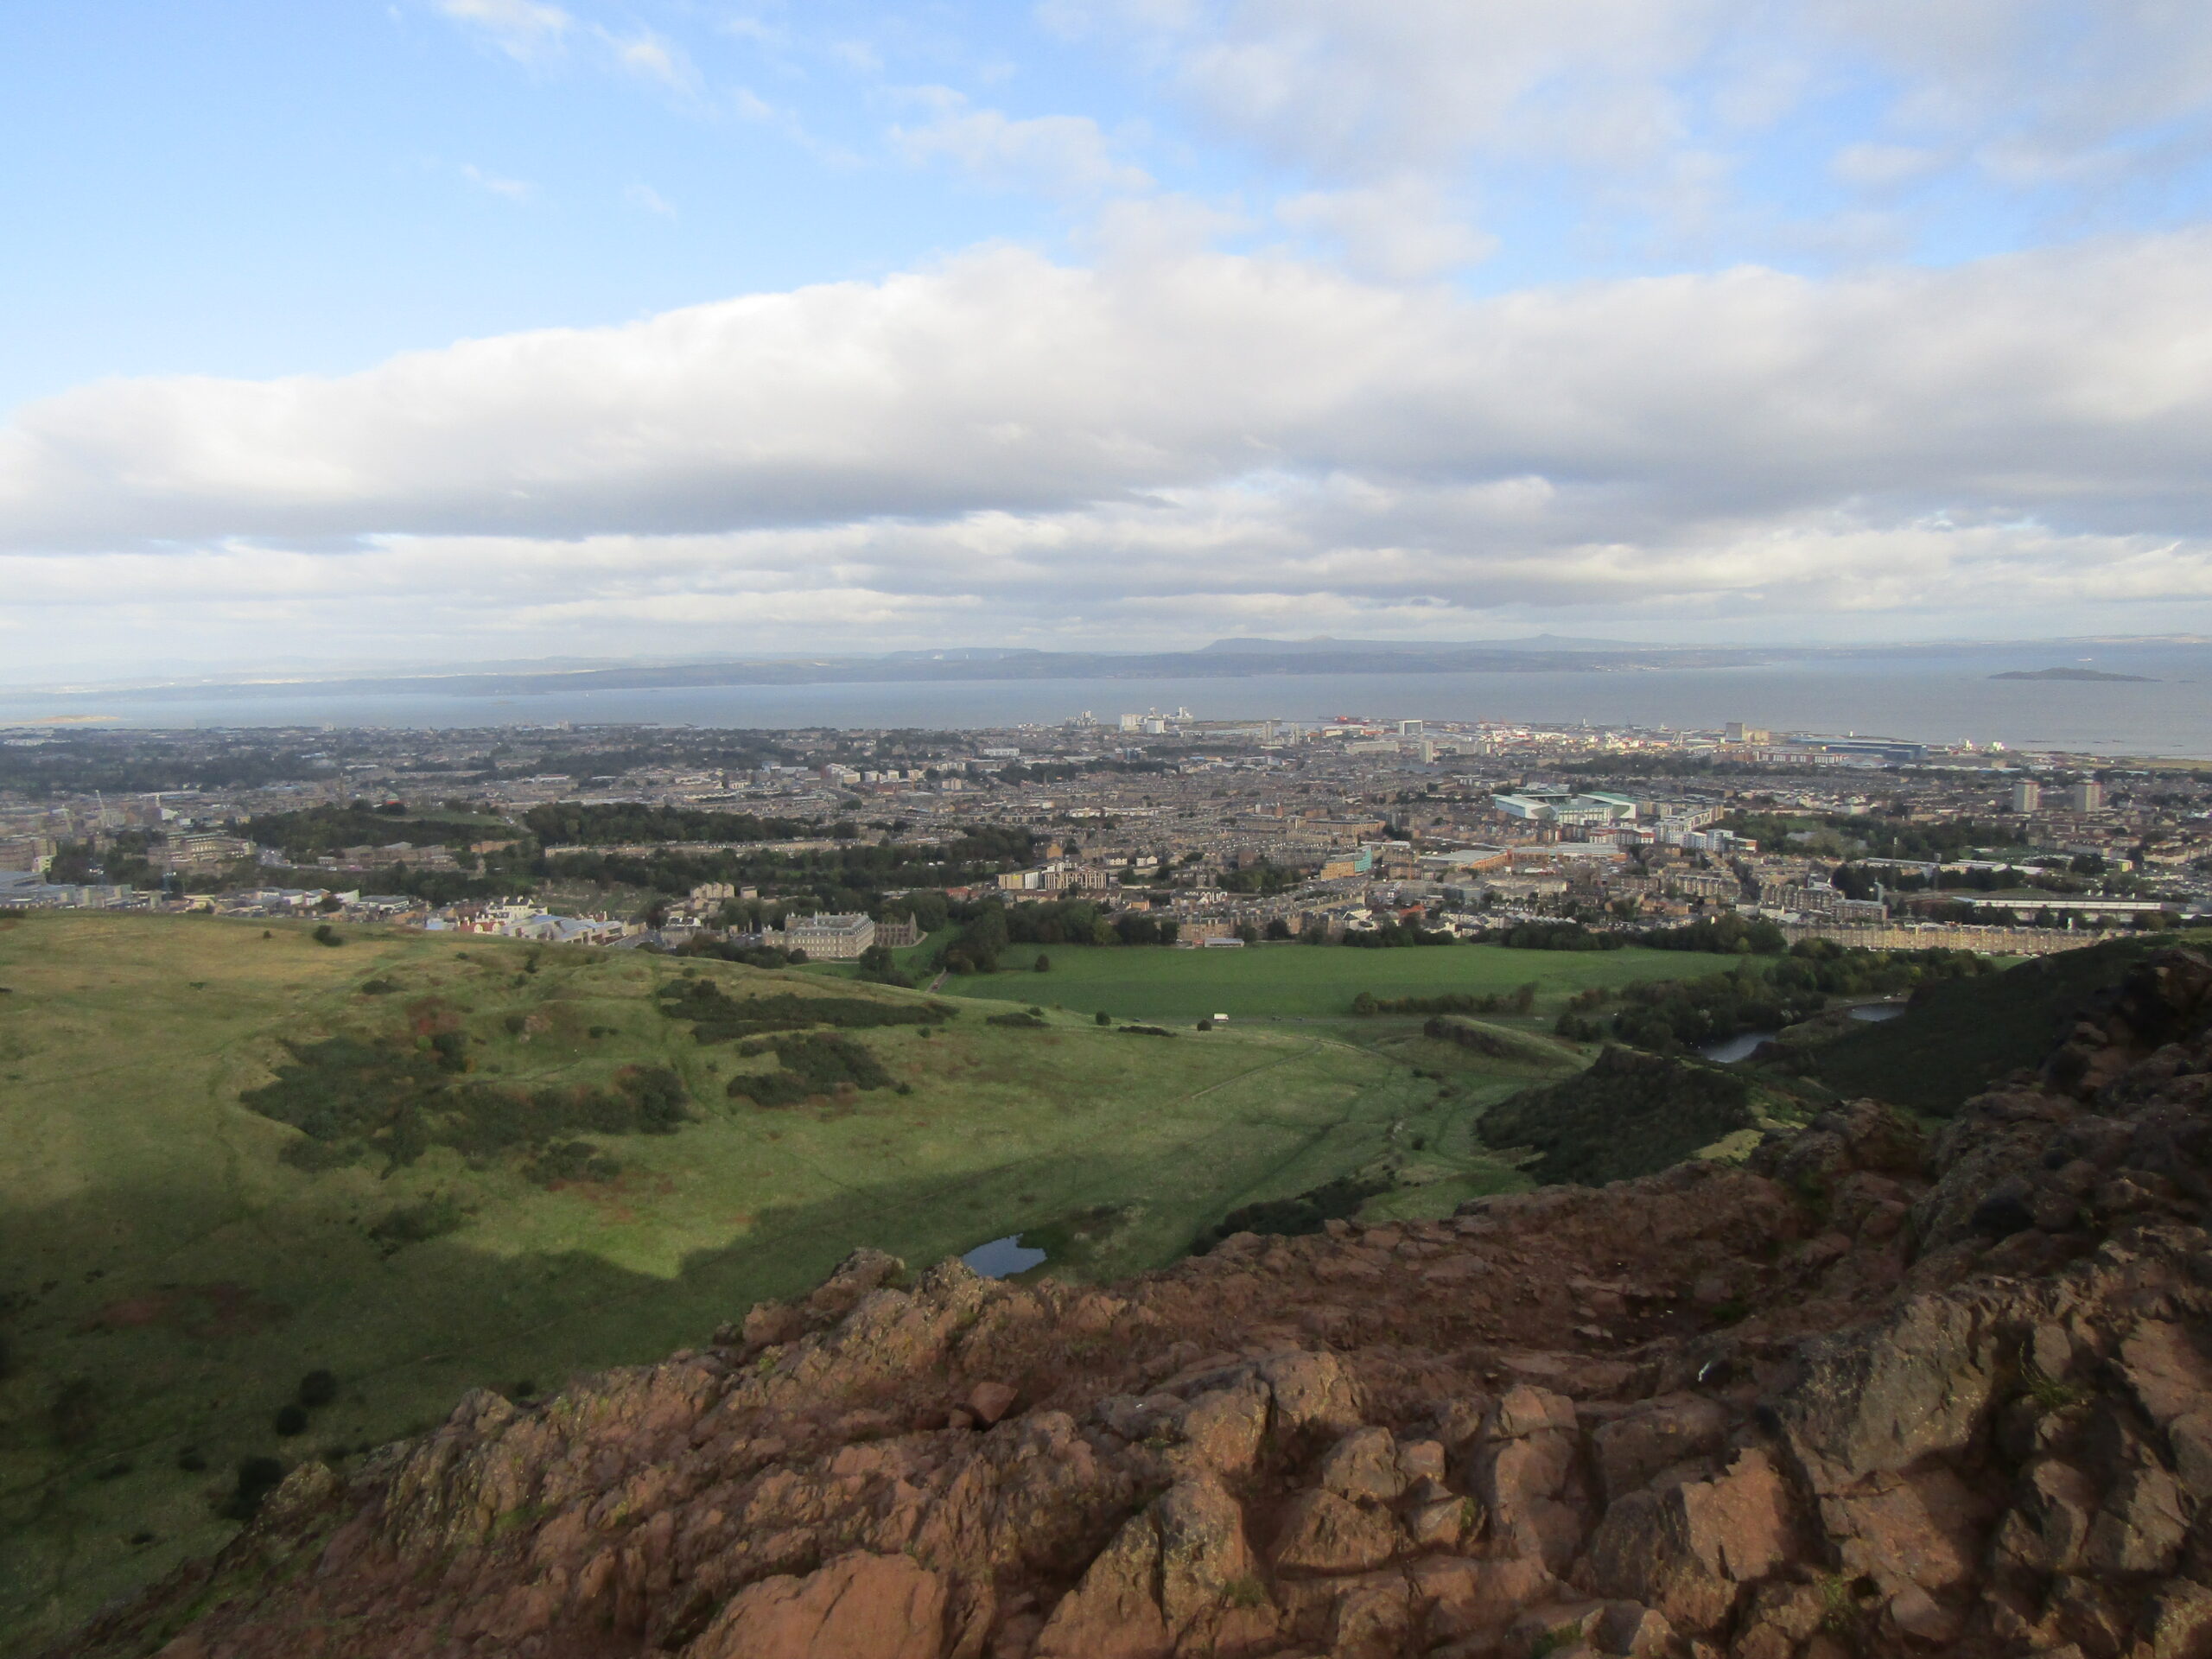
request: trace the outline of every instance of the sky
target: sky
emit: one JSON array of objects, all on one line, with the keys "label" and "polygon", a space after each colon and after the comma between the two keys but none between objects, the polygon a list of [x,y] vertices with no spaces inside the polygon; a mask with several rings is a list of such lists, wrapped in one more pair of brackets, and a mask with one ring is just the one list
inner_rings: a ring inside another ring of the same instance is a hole
[{"label": "sky", "polygon": [[980,0],[972,4],[694,0],[19,1],[0,80],[0,678],[27,682],[233,668],[1014,645],[1156,649],[1234,635],[1478,639],[1554,632],[1723,643],[2212,632],[2212,7],[2182,0]]}]

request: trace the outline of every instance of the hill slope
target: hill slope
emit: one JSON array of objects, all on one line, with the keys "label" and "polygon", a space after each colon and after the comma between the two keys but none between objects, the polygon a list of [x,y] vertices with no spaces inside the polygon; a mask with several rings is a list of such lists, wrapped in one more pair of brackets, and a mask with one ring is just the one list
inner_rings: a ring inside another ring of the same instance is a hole
[{"label": "hill slope", "polygon": [[472,1393],[435,1433],[383,1451],[351,1474],[303,1464],[233,1547],[102,1618],[57,1651],[91,1659],[398,1655],[898,1659],[1594,1655],[1829,1659],[1849,1654],[2196,1656],[2212,1640],[2212,1566],[2201,1518],[2212,1505],[2212,962],[2175,951],[2138,974],[2101,1030],[2077,1033],[2048,1084],[1984,1096],[1928,1144],[1902,1119],[1861,1102],[1764,1145],[1747,1168],[1694,1164],[1633,1183],[1478,1200],[1453,1218],[1280,1241],[1240,1234],[1205,1257],[1108,1289],[986,1283],[950,1263],[907,1281],[890,1258],[860,1254],[804,1300],[761,1306],[658,1365],[608,1374],[541,1403]]},{"label": "hill slope", "polygon": [[[1056,1014],[1034,1026],[993,1025],[988,1005],[710,963],[348,929],[333,949],[301,927],[68,912],[0,924],[0,1648],[16,1650],[232,1534],[240,1465],[353,1456],[435,1422],[467,1388],[550,1391],[573,1374],[660,1354],[759,1299],[800,1291],[858,1246],[934,1261],[1010,1232],[1046,1236],[1060,1275],[1115,1275],[1163,1265],[1238,1205],[1296,1193],[1422,1144],[1440,1205],[1471,1172],[1486,1190],[1520,1183],[1467,1135],[1475,1095],[1320,1034],[1236,1031],[1140,1038]],[[294,1433],[276,1421],[311,1372],[335,1382]],[[1484,1098],[1548,1074],[1544,1067],[1484,1062]]]}]

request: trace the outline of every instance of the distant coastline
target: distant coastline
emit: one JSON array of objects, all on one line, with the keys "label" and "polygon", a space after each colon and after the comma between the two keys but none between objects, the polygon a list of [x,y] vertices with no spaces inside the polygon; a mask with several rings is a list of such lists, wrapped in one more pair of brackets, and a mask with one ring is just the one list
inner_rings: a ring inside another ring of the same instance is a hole
[{"label": "distant coastline", "polygon": [[1994,680],[2085,683],[2158,683],[2150,677],[2118,673],[2084,668],[2061,666],[2033,671],[2015,671],[1998,673],[1986,677]]}]

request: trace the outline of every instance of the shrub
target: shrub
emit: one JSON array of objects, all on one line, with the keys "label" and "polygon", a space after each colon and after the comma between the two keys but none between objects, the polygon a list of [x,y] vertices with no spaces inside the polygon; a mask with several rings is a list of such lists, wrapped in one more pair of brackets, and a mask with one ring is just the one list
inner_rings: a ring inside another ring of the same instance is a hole
[{"label": "shrub", "polygon": [[243,1522],[252,1519],[269,1493],[283,1481],[285,1471],[283,1464],[274,1458],[258,1457],[242,1459],[238,1467],[235,1489],[218,1510],[222,1517]]},{"label": "shrub", "polygon": [[1100,1027],[1107,1027],[1112,1024],[1112,1016],[1105,1011],[1100,1011],[1095,1014],[1095,1023]]},{"label": "shrub", "polygon": [[779,1063],[775,1071],[737,1074],[730,1079],[727,1090],[731,1098],[749,1097],[762,1108],[793,1105],[815,1095],[830,1093],[842,1085],[855,1090],[874,1090],[890,1087],[894,1080],[868,1048],[853,1039],[832,1033],[810,1033],[758,1039],[741,1044],[737,1052],[746,1058],[772,1052]]},{"label": "shrub", "polygon": [[359,988],[362,995],[382,995],[395,993],[400,988],[397,982],[388,977],[378,976],[364,982]]},{"label": "shrub", "polygon": [[308,1373],[300,1380],[295,1396],[301,1406],[309,1408],[318,1408],[328,1405],[336,1399],[339,1389],[338,1381],[334,1372],[327,1369],[317,1369]]},{"label": "shrub", "polygon": [[1023,1012],[1009,1012],[987,1016],[986,1023],[992,1026],[1030,1029],[1043,1028],[1046,1022],[1032,1013]]},{"label": "shrub", "polygon": [[710,981],[698,978],[664,985],[658,1000],[668,1017],[690,1021],[697,1042],[711,1044],[822,1026],[847,1029],[935,1025],[951,1018],[955,1010],[938,1002],[918,1005],[854,997],[804,996],[788,992],[739,999],[730,998]]},{"label": "shrub", "polygon": [[1051,967],[1049,957],[1041,951],[1036,958],[1033,966],[1033,971],[1039,973],[1048,972]]},{"label": "shrub", "polygon": [[92,1437],[99,1425],[100,1403],[98,1390],[89,1380],[82,1377],[65,1381],[56,1390],[48,1407],[49,1422],[55,1442],[67,1447],[82,1444]]},{"label": "shrub", "polygon": [[298,1403],[291,1402],[281,1407],[275,1414],[273,1425],[275,1432],[280,1438],[288,1438],[303,1433],[308,1426],[308,1416],[305,1408]]},{"label": "shrub", "polygon": [[1122,1034],[1142,1034],[1163,1037],[1171,1037],[1173,1033],[1166,1028],[1154,1025],[1133,1023],[1122,1026],[1119,1029]]},{"label": "shrub", "polygon": [[454,1232],[466,1224],[467,1212],[451,1195],[436,1194],[409,1205],[394,1207],[367,1229],[368,1236],[380,1244],[387,1255],[410,1244],[424,1242]]},{"label": "shrub", "polygon": [[601,1153],[594,1144],[582,1141],[570,1141],[548,1146],[524,1166],[523,1173],[532,1184],[549,1187],[556,1182],[611,1181],[620,1174],[622,1166],[618,1160]]},{"label": "shrub", "polygon": [[326,922],[317,925],[312,936],[317,943],[334,948],[342,945],[346,941],[331,925]]}]

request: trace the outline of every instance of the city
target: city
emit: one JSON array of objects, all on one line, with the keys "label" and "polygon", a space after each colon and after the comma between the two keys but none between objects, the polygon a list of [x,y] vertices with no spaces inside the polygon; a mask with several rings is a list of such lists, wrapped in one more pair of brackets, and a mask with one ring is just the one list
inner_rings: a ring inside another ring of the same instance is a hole
[{"label": "city", "polygon": [[[1771,733],[1740,724],[1707,733],[1389,720],[1206,721],[1181,710],[980,732],[722,732],[607,728],[6,735],[0,773],[0,908],[90,906],[317,917],[631,948],[670,948],[705,937],[857,957],[874,936],[784,937],[817,912],[911,918],[918,891],[957,904],[1083,901],[1105,925],[1142,914],[1185,947],[1355,939],[1387,923],[1437,940],[1486,938],[1530,922],[1623,933],[1730,913],[1777,923],[1788,935],[1895,949],[1942,945],[2026,956],[2091,942],[2113,928],[2168,927],[2212,909],[2212,773],[2177,763],[2114,766],[2094,757]],[[893,849],[914,873],[950,868],[935,886],[847,867],[859,848]],[[608,810],[666,808],[682,819],[656,838],[653,817]],[[984,830],[1005,837],[980,858],[957,852]],[[195,770],[242,776],[232,787],[193,786]],[[134,772],[180,785],[132,791]],[[547,808],[585,808],[568,826]],[[84,788],[112,773],[125,788]]]}]

